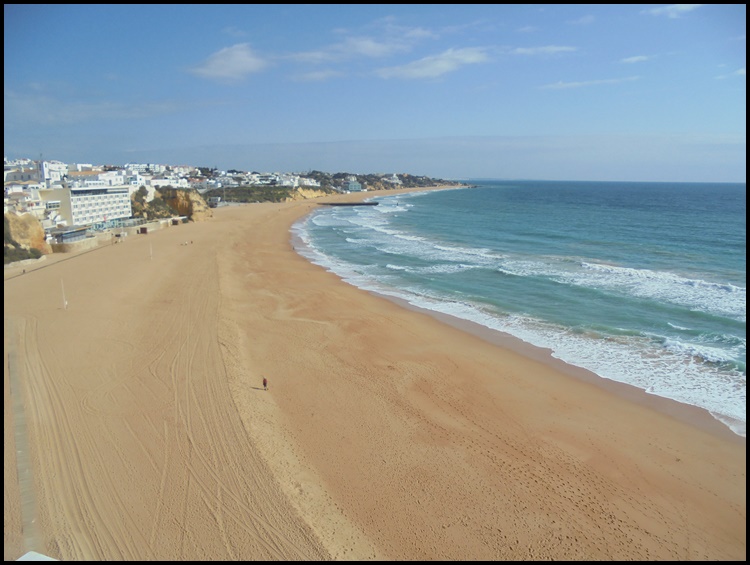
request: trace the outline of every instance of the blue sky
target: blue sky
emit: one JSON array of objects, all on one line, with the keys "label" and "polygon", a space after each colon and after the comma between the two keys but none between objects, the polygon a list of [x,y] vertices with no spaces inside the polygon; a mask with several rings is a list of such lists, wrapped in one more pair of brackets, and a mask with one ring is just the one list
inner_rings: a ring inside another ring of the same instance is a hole
[{"label": "blue sky", "polygon": [[4,6],[4,155],[103,164],[150,162],[260,171],[403,172],[442,178],[515,178],[565,180],[699,181],[746,182],[746,5],[8,5]]}]

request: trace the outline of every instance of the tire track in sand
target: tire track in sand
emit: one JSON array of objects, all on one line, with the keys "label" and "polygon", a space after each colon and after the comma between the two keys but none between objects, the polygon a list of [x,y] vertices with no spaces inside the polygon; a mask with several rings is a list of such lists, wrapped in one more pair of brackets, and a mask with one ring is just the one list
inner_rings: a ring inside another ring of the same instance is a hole
[{"label": "tire track in sand", "polygon": [[[175,403],[175,419],[180,435],[177,446],[192,484],[198,487],[206,505],[212,511],[227,552],[233,556],[233,544],[228,537],[227,526],[229,522],[248,536],[272,559],[310,559],[309,550],[304,550],[287,532],[299,529],[283,515],[299,519],[290,507],[281,508],[277,502],[268,507],[269,502],[284,498],[277,489],[269,488],[270,474],[257,454],[251,449],[240,457],[235,446],[249,444],[244,428],[237,415],[230,419],[216,408],[227,404],[223,397],[229,394],[225,370],[221,370],[220,379],[214,375],[216,367],[224,365],[217,339],[218,312],[218,285],[215,277],[211,278],[217,266],[211,264],[198,276],[193,277],[185,289],[182,302],[189,306],[177,314],[183,321],[177,325],[181,328],[179,342],[169,368]],[[308,538],[312,535],[307,531],[302,538]],[[235,473],[225,472],[235,469]]]}]

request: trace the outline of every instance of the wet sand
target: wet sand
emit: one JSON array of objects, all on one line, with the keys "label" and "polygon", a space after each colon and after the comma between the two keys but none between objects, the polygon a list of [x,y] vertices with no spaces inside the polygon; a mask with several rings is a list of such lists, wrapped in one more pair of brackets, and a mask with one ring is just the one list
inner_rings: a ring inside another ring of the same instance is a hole
[{"label": "wet sand", "polygon": [[6,561],[33,550],[61,559],[211,559],[496,559],[745,559],[745,443],[703,412],[618,387],[555,362],[540,352],[356,289],[295,253],[289,231],[293,222],[326,201],[356,201],[373,192],[282,204],[265,203],[217,209],[209,221],[176,226],[73,257],[51,257],[17,277],[21,268],[5,270],[4,536]]}]

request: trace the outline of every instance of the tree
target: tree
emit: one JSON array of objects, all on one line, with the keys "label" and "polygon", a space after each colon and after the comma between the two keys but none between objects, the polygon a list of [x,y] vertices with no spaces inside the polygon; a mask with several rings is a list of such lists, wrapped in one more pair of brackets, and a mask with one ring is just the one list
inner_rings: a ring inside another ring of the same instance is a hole
[{"label": "tree", "polygon": [[148,191],[145,185],[142,185],[134,194],[133,198],[135,202],[141,205],[141,206],[145,205],[146,199],[148,195]]}]

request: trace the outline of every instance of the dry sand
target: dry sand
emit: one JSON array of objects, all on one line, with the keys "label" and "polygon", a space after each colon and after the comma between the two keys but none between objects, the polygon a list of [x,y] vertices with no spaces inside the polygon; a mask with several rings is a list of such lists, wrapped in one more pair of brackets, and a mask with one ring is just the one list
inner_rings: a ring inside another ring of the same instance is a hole
[{"label": "dry sand", "polygon": [[53,256],[33,267],[6,269],[4,288],[4,554],[7,561],[32,550],[63,560],[462,559],[746,560],[746,444],[697,410],[682,410],[620,390],[556,365],[537,352],[521,354],[492,339],[352,287],[294,253],[288,227],[324,200],[358,199],[371,193],[284,204],[266,203],[217,209],[210,221],[176,226],[80,255]]}]

